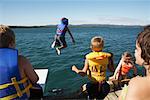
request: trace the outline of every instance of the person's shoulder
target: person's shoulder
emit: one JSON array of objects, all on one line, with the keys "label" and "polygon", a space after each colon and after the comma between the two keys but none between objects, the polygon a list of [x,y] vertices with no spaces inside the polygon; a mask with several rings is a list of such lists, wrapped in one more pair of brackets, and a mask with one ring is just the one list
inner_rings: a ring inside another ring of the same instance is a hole
[{"label": "person's shoulder", "polygon": [[100,51],[100,55],[101,55],[107,58],[113,57],[113,54],[111,53],[102,51],[101,53]]},{"label": "person's shoulder", "polygon": [[150,85],[147,83],[149,83],[149,79],[148,81],[147,77],[141,77],[137,76],[137,77],[131,79],[129,83],[128,90],[128,95],[131,95],[127,97],[129,98],[133,98],[131,97],[136,98],[138,97],[140,100],[143,100],[143,98],[148,97],[149,97],[148,94],[149,96],[150,89]]},{"label": "person's shoulder", "polygon": [[84,57],[89,58],[94,55],[94,52],[90,52],[84,55],[86,56]]},{"label": "person's shoulder", "polygon": [[55,25],[58,27],[59,27],[62,25],[60,24]]},{"label": "person's shoulder", "polygon": [[142,82],[143,84],[144,79],[143,81],[143,77],[138,76],[133,78],[132,78],[129,83],[129,85],[137,86],[141,84]]},{"label": "person's shoulder", "polygon": [[133,78],[132,78],[129,83],[129,89],[132,90],[133,93],[139,93],[139,89],[141,91],[143,91],[144,88],[145,90],[145,88],[147,85],[146,86],[147,82],[145,79],[145,78],[138,76]]},{"label": "person's shoulder", "polygon": [[21,64],[21,66],[27,66],[31,63],[30,62],[25,56],[21,55],[19,55],[18,58],[19,64]]},{"label": "person's shoulder", "polygon": [[27,59],[25,56],[21,55],[19,55],[18,58],[20,61],[26,61]]}]

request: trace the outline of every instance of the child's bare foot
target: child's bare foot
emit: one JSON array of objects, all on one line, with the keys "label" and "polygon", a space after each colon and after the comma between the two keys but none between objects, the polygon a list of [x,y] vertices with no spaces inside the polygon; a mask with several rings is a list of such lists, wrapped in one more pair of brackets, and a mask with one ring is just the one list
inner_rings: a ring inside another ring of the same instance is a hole
[{"label": "child's bare foot", "polygon": [[58,48],[56,48],[56,51],[59,56],[61,53],[60,49]]}]

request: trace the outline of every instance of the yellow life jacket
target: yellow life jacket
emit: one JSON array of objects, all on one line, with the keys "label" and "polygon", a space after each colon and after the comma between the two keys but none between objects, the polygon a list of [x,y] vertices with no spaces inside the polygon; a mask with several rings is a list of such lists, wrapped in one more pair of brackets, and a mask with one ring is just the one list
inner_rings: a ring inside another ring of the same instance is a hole
[{"label": "yellow life jacket", "polygon": [[92,81],[95,82],[101,82],[105,80],[106,80],[106,72],[107,66],[109,62],[109,59],[107,58],[111,57],[111,54],[110,53],[100,52],[92,52],[86,55],[86,59],[88,60],[89,67],[89,71],[87,71],[88,78]]}]

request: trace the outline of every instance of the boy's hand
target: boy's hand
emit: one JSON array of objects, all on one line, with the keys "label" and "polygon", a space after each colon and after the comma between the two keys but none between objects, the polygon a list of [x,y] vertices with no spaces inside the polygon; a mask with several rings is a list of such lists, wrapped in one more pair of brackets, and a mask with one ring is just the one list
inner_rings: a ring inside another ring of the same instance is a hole
[{"label": "boy's hand", "polygon": [[109,76],[109,81],[112,81],[116,80],[115,77],[116,76],[111,76],[110,78]]},{"label": "boy's hand", "polygon": [[77,68],[74,64],[72,67],[72,71],[75,71],[76,73],[77,69]]},{"label": "boy's hand", "polygon": [[73,38],[72,40],[73,44],[75,44],[75,40]]}]

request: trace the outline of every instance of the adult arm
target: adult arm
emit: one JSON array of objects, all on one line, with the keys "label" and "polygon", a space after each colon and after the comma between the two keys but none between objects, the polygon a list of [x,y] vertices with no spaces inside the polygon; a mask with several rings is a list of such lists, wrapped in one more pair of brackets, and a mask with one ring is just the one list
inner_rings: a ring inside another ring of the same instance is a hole
[{"label": "adult arm", "polygon": [[119,71],[122,65],[122,59],[121,59],[114,73],[114,76],[116,76],[116,75]]},{"label": "adult arm", "polygon": [[24,72],[24,73],[28,78],[31,82],[33,84],[37,83],[37,82],[39,79],[38,75],[37,75],[32,66],[29,60],[27,59],[23,56],[19,56],[19,65],[23,67],[22,68]]},{"label": "adult arm", "polygon": [[112,72],[114,72],[114,63],[112,55],[110,58],[109,56],[109,60],[108,69]]}]

